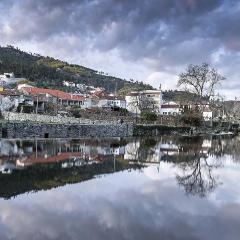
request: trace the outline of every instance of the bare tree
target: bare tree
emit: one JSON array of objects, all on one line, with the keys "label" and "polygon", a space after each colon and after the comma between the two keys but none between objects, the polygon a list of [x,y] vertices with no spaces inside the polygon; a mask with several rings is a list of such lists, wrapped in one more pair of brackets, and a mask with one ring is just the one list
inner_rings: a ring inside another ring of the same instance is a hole
[{"label": "bare tree", "polygon": [[198,102],[202,102],[203,98],[204,99],[210,100],[215,94],[216,87],[225,79],[221,74],[219,74],[217,70],[206,63],[202,63],[201,65],[194,65],[192,64],[188,66],[185,72],[180,74],[179,77],[178,86],[184,86],[187,91],[197,94],[199,96],[198,101]]},{"label": "bare tree", "polygon": [[158,108],[157,104],[156,103],[152,97],[149,97],[145,94],[141,94],[139,98],[139,107],[140,111],[152,112],[156,112]]},{"label": "bare tree", "polygon": [[159,108],[157,104],[152,97],[148,97],[146,94],[142,93],[139,93],[132,97],[131,103],[130,101],[129,106],[132,109],[136,116],[136,121],[137,119],[137,115],[141,113],[139,112],[150,112],[157,113],[157,111]]}]

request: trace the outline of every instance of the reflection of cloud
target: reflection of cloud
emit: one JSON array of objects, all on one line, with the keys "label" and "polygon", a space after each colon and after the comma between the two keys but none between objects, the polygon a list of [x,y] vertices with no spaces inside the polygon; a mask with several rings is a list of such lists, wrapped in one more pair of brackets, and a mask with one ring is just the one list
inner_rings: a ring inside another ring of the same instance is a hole
[{"label": "reflection of cloud", "polygon": [[[19,240],[42,239],[99,239],[160,239],[183,239],[238,239],[240,232],[239,220],[240,214],[240,203],[224,202],[216,205],[215,199],[202,199],[195,197],[188,197],[177,185],[174,177],[177,167],[164,163],[160,168],[159,175],[164,177],[157,179],[155,176],[154,167],[144,170],[144,173],[135,172],[109,175],[104,178],[85,182],[50,191],[22,196],[14,200],[0,202],[0,221],[0,239],[15,239]],[[222,191],[228,192],[228,185]],[[220,193],[216,189],[216,196]],[[149,175],[153,176],[150,180]]]},{"label": "reflection of cloud", "polygon": [[[169,164],[162,162],[159,163],[161,164],[155,164],[155,166],[151,166],[144,169],[143,171],[145,175],[146,176],[153,180],[161,180],[168,179],[175,176],[175,173],[173,172],[174,166],[173,164]],[[161,170],[161,175],[159,171],[159,170]]]}]

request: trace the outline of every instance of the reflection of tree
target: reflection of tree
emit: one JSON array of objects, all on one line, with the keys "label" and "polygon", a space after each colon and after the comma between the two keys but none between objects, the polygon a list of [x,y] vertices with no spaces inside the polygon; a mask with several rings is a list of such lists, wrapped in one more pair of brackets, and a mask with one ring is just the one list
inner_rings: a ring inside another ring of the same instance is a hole
[{"label": "reflection of tree", "polygon": [[143,163],[152,158],[156,152],[155,145],[156,147],[157,141],[153,138],[141,138],[137,139],[134,139],[130,142],[129,143],[127,148],[125,150],[129,161],[130,160],[135,161]]},{"label": "reflection of tree", "polygon": [[208,193],[213,192],[217,185],[217,182],[212,173],[213,169],[218,167],[221,165],[218,163],[210,163],[210,162],[206,156],[202,156],[198,155],[194,160],[182,163],[180,165],[183,171],[183,175],[182,176],[178,175],[176,177],[178,182],[180,186],[183,186],[186,192],[187,193],[193,195],[197,195],[201,197],[205,197]]}]

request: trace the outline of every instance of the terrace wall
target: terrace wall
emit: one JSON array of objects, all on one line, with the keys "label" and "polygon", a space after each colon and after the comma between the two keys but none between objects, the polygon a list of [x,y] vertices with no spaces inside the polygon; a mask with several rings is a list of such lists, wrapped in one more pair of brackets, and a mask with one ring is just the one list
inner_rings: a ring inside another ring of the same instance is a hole
[{"label": "terrace wall", "polygon": [[56,123],[50,124],[39,123],[17,122],[9,122],[5,123],[4,130],[7,138],[70,138],[93,137],[127,137],[133,135],[133,125],[131,124],[71,124],[54,124]]}]

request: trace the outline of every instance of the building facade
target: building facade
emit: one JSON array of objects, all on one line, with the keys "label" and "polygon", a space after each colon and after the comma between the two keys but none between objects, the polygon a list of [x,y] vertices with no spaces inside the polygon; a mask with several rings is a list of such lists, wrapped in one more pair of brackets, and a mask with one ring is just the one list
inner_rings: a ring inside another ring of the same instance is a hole
[{"label": "building facade", "polygon": [[181,113],[181,108],[180,104],[170,101],[172,102],[165,102],[161,105],[161,109],[160,111],[161,115],[177,115]]},{"label": "building facade", "polygon": [[126,102],[126,107],[129,112],[139,115],[142,112],[140,111],[146,110],[152,112],[156,112],[157,114],[161,114],[160,113],[162,102],[162,91],[160,90],[147,90],[143,91],[139,91],[139,92],[134,91],[127,95],[126,96],[125,98]]},{"label": "building facade", "polygon": [[16,78],[14,74],[15,73],[5,73],[1,75],[0,76],[0,85],[2,86],[14,84],[20,81],[27,80],[24,78]]},{"label": "building facade", "polygon": [[78,106],[80,107],[84,105],[84,101],[85,99],[82,95],[76,94],[68,93],[58,90],[52,89],[48,89],[33,87],[24,87],[21,89],[23,93],[30,95],[36,98],[37,97],[45,98],[47,100],[46,101],[65,106]]}]

